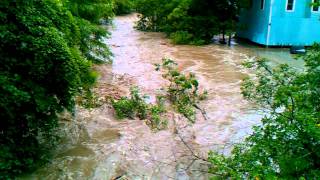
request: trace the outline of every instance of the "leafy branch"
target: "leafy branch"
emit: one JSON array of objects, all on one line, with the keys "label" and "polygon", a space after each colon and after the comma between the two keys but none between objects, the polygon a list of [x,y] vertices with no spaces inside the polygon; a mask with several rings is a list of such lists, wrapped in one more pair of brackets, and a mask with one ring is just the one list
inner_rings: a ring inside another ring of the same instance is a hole
[{"label": "leafy branch", "polygon": [[197,105],[201,100],[205,99],[207,95],[206,91],[200,94],[199,91],[199,83],[194,74],[190,73],[186,75],[179,72],[177,68],[177,63],[170,59],[163,59],[162,64],[155,64],[157,71],[163,70],[164,72],[163,77],[169,81],[170,83],[167,89],[167,93],[169,101],[173,104],[177,111],[182,114],[188,119],[192,122],[195,122],[195,116],[196,112],[195,109],[200,110],[204,118],[207,119],[206,112],[201,108]]}]

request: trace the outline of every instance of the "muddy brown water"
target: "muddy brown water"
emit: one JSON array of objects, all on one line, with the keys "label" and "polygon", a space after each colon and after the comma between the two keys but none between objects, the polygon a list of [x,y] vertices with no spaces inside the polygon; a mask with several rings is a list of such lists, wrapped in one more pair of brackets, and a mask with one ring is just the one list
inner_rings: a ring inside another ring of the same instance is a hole
[{"label": "muddy brown water", "polygon": [[172,128],[156,132],[152,131],[143,120],[126,120],[120,121],[115,119],[113,110],[107,104],[95,109],[88,110],[78,107],[75,119],[65,127],[66,138],[64,144],[60,147],[52,161],[31,174],[20,178],[21,179],[94,179],[98,180],[123,179],[207,179],[211,176],[205,172],[208,165],[194,156],[206,158],[208,150],[216,150],[222,153],[228,153],[233,143],[242,141],[243,137],[250,133],[253,125],[258,124],[262,115],[249,103],[241,97],[240,87],[241,81],[249,73],[240,66],[241,62],[259,54],[269,54],[275,53],[274,57],[291,61],[289,55],[281,50],[273,50],[269,53],[265,53],[265,50],[254,47],[237,45],[230,47],[218,45],[198,46],[182,46],[172,45],[162,33],[139,32],[132,27],[138,16],[134,15],[116,17],[112,30],[112,38],[105,41],[111,46],[114,56],[113,65],[100,65],[97,69],[101,74],[97,91],[102,97],[109,94],[118,95],[126,95],[130,86],[139,86],[142,92],[149,95],[151,103],[156,93],[168,83],[162,78],[161,72],[156,72],[153,63],[160,63],[162,58],[171,58],[179,62],[179,69],[184,72],[193,72],[200,81],[201,89],[206,89],[209,94],[209,98],[200,104],[207,112],[208,120],[204,120],[198,112],[196,124],[190,125],[183,117],[170,111],[166,117],[171,123],[175,121],[179,130],[178,136]]}]

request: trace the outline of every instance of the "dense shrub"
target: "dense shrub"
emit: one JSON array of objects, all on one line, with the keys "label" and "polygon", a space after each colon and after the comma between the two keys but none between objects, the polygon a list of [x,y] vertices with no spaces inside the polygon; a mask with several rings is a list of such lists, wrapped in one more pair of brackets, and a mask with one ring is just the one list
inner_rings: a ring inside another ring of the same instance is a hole
[{"label": "dense shrub", "polygon": [[134,117],[135,113],[135,108],[132,101],[128,98],[126,97],[122,97],[122,98],[116,101],[113,101],[112,104],[113,108],[114,108],[116,113],[116,117],[119,119],[130,118],[132,119]]},{"label": "dense shrub", "polygon": [[235,0],[231,1],[219,0],[143,0],[137,0],[136,5],[137,11],[142,14],[136,28],[142,30],[166,32],[172,38],[174,42],[186,44],[195,44],[210,43],[213,35],[229,33],[235,31],[236,27],[237,17],[241,8],[246,7],[249,0]]},{"label": "dense shrub", "polygon": [[109,52],[106,47],[101,41],[102,37],[106,35],[106,31],[97,25],[100,18],[108,18],[113,14],[109,14],[108,0],[97,1],[93,0],[84,2],[79,0],[62,1],[56,0],[18,0],[14,1],[8,0],[1,0],[0,5],[0,55],[1,59],[0,68],[0,118],[2,122],[0,128],[0,179],[9,178],[34,167],[49,154],[54,142],[53,132],[58,123],[57,114],[65,109],[73,112],[75,103],[74,97],[80,92],[89,88],[95,81],[96,74],[91,71],[91,60],[98,60],[94,57],[109,57]]},{"label": "dense shrub", "polygon": [[170,37],[171,41],[175,44],[184,44],[199,45],[203,45],[207,43],[206,41],[202,39],[194,38],[193,34],[191,34],[185,31],[176,31],[178,32],[171,33],[169,37]]},{"label": "dense shrub", "polygon": [[134,8],[134,0],[115,0],[115,6],[114,8],[115,14],[120,15],[128,14],[132,12],[133,12]]},{"label": "dense shrub", "polygon": [[161,118],[161,113],[162,115],[165,111],[163,97],[159,96],[157,98],[157,102],[155,105],[149,104],[148,105],[145,101],[146,95],[141,95],[138,88],[137,87],[133,87],[130,91],[130,97],[122,97],[118,100],[112,100],[112,105],[115,111],[116,116],[118,119],[122,119],[127,118],[133,119],[137,117],[142,120],[148,119],[148,123],[151,127],[153,129],[157,129],[159,130],[165,128],[167,124],[166,120]]},{"label": "dense shrub", "polygon": [[137,87],[132,87],[130,90],[130,97],[123,97],[119,100],[112,100],[112,104],[115,110],[116,114],[116,115],[119,119],[128,118],[133,118],[136,116],[141,119],[145,119],[147,114],[147,105],[145,102],[145,96],[141,96]]},{"label": "dense shrub", "polygon": [[192,41],[193,37],[193,35],[185,31],[178,31],[170,34],[170,38],[174,44],[186,44]]}]

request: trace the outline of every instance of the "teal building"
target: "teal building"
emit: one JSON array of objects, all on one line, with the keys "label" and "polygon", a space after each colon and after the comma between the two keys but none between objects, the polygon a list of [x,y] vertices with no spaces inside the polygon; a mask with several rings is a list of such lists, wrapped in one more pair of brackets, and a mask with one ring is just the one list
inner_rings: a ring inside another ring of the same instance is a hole
[{"label": "teal building", "polygon": [[240,27],[237,33],[238,37],[244,38],[256,43],[267,46],[309,46],[316,42],[320,42],[320,8],[311,4],[320,0],[252,0],[251,5],[248,9],[243,10],[240,17]]}]

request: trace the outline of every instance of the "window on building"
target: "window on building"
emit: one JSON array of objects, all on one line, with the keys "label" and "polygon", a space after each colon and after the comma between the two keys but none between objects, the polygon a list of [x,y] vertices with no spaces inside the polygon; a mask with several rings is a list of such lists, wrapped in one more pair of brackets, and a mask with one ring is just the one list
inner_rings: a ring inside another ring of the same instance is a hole
[{"label": "window on building", "polygon": [[313,2],[312,0],[313,4],[317,4],[317,5],[313,5],[312,7],[312,11],[315,12],[319,12],[319,8],[320,10],[319,5],[318,7],[320,0],[313,0]]},{"label": "window on building", "polygon": [[260,9],[263,10],[263,8],[264,10],[265,0],[260,0]]},{"label": "window on building", "polygon": [[295,1],[293,0],[287,0],[286,11],[294,11],[294,7],[295,3],[294,5]]}]

